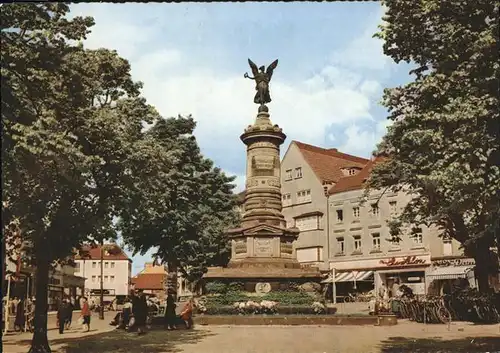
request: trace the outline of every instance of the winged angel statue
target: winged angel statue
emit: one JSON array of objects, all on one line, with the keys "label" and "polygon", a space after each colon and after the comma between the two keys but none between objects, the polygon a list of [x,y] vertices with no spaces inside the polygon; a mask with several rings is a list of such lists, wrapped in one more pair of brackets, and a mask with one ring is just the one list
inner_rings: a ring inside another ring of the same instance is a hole
[{"label": "winged angel statue", "polygon": [[262,66],[258,69],[256,64],[249,59],[248,58],[248,62],[254,76],[255,77],[250,77],[247,72],[243,77],[255,80],[257,93],[254,98],[254,103],[262,105],[271,102],[271,100],[269,88],[269,84],[274,70],[278,64],[278,58],[268,66],[266,71],[264,66]]}]

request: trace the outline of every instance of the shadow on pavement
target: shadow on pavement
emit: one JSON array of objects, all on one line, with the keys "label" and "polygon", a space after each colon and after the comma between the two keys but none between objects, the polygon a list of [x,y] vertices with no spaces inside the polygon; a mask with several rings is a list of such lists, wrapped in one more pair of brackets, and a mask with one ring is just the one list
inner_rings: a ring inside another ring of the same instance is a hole
[{"label": "shadow on pavement", "polygon": [[381,353],[466,353],[471,353],[500,352],[500,337],[471,337],[456,339],[444,340],[440,337],[430,338],[414,338],[392,337],[380,343]]},{"label": "shadow on pavement", "polygon": [[86,337],[59,339],[51,340],[51,345],[62,345],[63,347],[56,352],[67,353],[87,353],[91,352],[108,353],[135,353],[139,352],[144,353],[172,353],[179,352],[183,349],[178,345],[194,344],[199,342],[206,337],[215,335],[204,330],[183,330],[169,331],[161,329],[152,329],[145,334],[129,333],[122,330],[107,332]]}]

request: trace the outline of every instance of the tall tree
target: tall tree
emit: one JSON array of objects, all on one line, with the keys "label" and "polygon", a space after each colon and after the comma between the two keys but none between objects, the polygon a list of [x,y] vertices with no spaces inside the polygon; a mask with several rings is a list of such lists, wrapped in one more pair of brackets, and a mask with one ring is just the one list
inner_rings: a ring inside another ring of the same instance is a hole
[{"label": "tall tree", "polygon": [[167,266],[169,277],[168,286],[170,291],[175,292],[176,284],[176,275],[179,271],[190,280],[199,279],[209,265],[227,262],[228,246],[224,230],[236,221],[235,198],[232,192],[234,177],[228,177],[209,160],[202,156],[193,134],[195,123],[191,117],[178,117],[158,121],[147,133],[147,137],[138,143],[129,163],[136,178],[135,192],[129,194],[129,202],[136,207],[126,207],[120,217],[119,227],[125,241],[137,252],[144,253],[152,249],[156,249],[154,256]]},{"label": "tall tree", "polygon": [[3,184],[2,197],[8,207],[2,207],[3,216],[18,220],[25,240],[31,243],[32,256],[36,266],[36,287],[35,330],[30,352],[50,352],[47,337],[47,292],[49,268],[51,263],[65,258],[87,241],[101,241],[116,235],[112,220],[121,207],[129,205],[121,200],[133,183],[124,163],[136,139],[142,139],[142,122],[153,122],[157,114],[139,95],[141,84],[132,81],[128,62],[108,50],[87,51],[78,45],[71,45],[69,41],[78,41],[84,38],[93,22],[91,18],[75,18],[70,21],[65,18],[69,8],[66,4],[46,3],[40,4],[13,4],[4,6],[1,13],[2,25],[1,39],[2,101]]},{"label": "tall tree", "polygon": [[389,187],[395,190],[405,189],[414,196],[404,210],[395,228],[409,223],[436,224],[443,232],[443,236],[456,239],[463,245],[466,254],[475,258],[479,290],[488,290],[488,274],[497,269],[490,260],[490,247],[497,246],[500,251],[499,221],[500,217],[500,176],[498,88],[499,70],[497,44],[499,30],[498,3],[487,0],[384,0],[387,11],[383,18],[385,22],[377,36],[384,40],[384,52],[396,62],[405,61],[417,65],[410,73],[415,75],[414,81],[404,86],[385,90],[383,102],[390,112],[389,118],[393,123],[376,152],[390,158],[375,166],[368,184],[373,188]]}]

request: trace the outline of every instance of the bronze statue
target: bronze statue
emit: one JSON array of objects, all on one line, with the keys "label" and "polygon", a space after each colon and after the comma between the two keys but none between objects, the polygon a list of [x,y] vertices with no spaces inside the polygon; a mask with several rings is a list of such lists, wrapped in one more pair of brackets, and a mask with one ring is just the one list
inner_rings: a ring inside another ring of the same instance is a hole
[{"label": "bronze statue", "polygon": [[265,70],[265,66],[262,66],[258,69],[256,64],[249,59],[248,60],[249,66],[251,67],[254,77],[250,77],[246,72],[243,77],[255,80],[256,84],[255,88],[257,92],[254,98],[254,103],[259,104],[262,106],[272,101],[271,100],[269,89],[269,85],[274,70],[278,64],[278,58],[267,67],[267,70]]}]

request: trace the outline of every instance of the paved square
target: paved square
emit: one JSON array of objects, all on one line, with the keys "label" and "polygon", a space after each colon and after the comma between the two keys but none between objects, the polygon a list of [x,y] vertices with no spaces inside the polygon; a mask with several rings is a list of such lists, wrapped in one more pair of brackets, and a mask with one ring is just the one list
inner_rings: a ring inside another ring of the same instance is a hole
[{"label": "paved square", "polygon": [[[93,317],[94,329],[88,334],[76,329],[71,330],[63,335],[59,335],[56,329],[49,330],[49,339],[54,353],[211,353],[401,353],[447,353],[500,352],[500,325],[474,325],[466,323],[453,323],[449,328],[445,325],[424,325],[401,320],[397,326],[389,327],[359,326],[215,326],[206,327],[199,326],[190,331],[182,330],[172,332],[159,329],[155,329],[142,336],[115,330],[109,324],[112,315],[108,316],[103,322]],[[31,337],[30,333],[7,336],[4,341],[4,353],[27,353]]]}]

